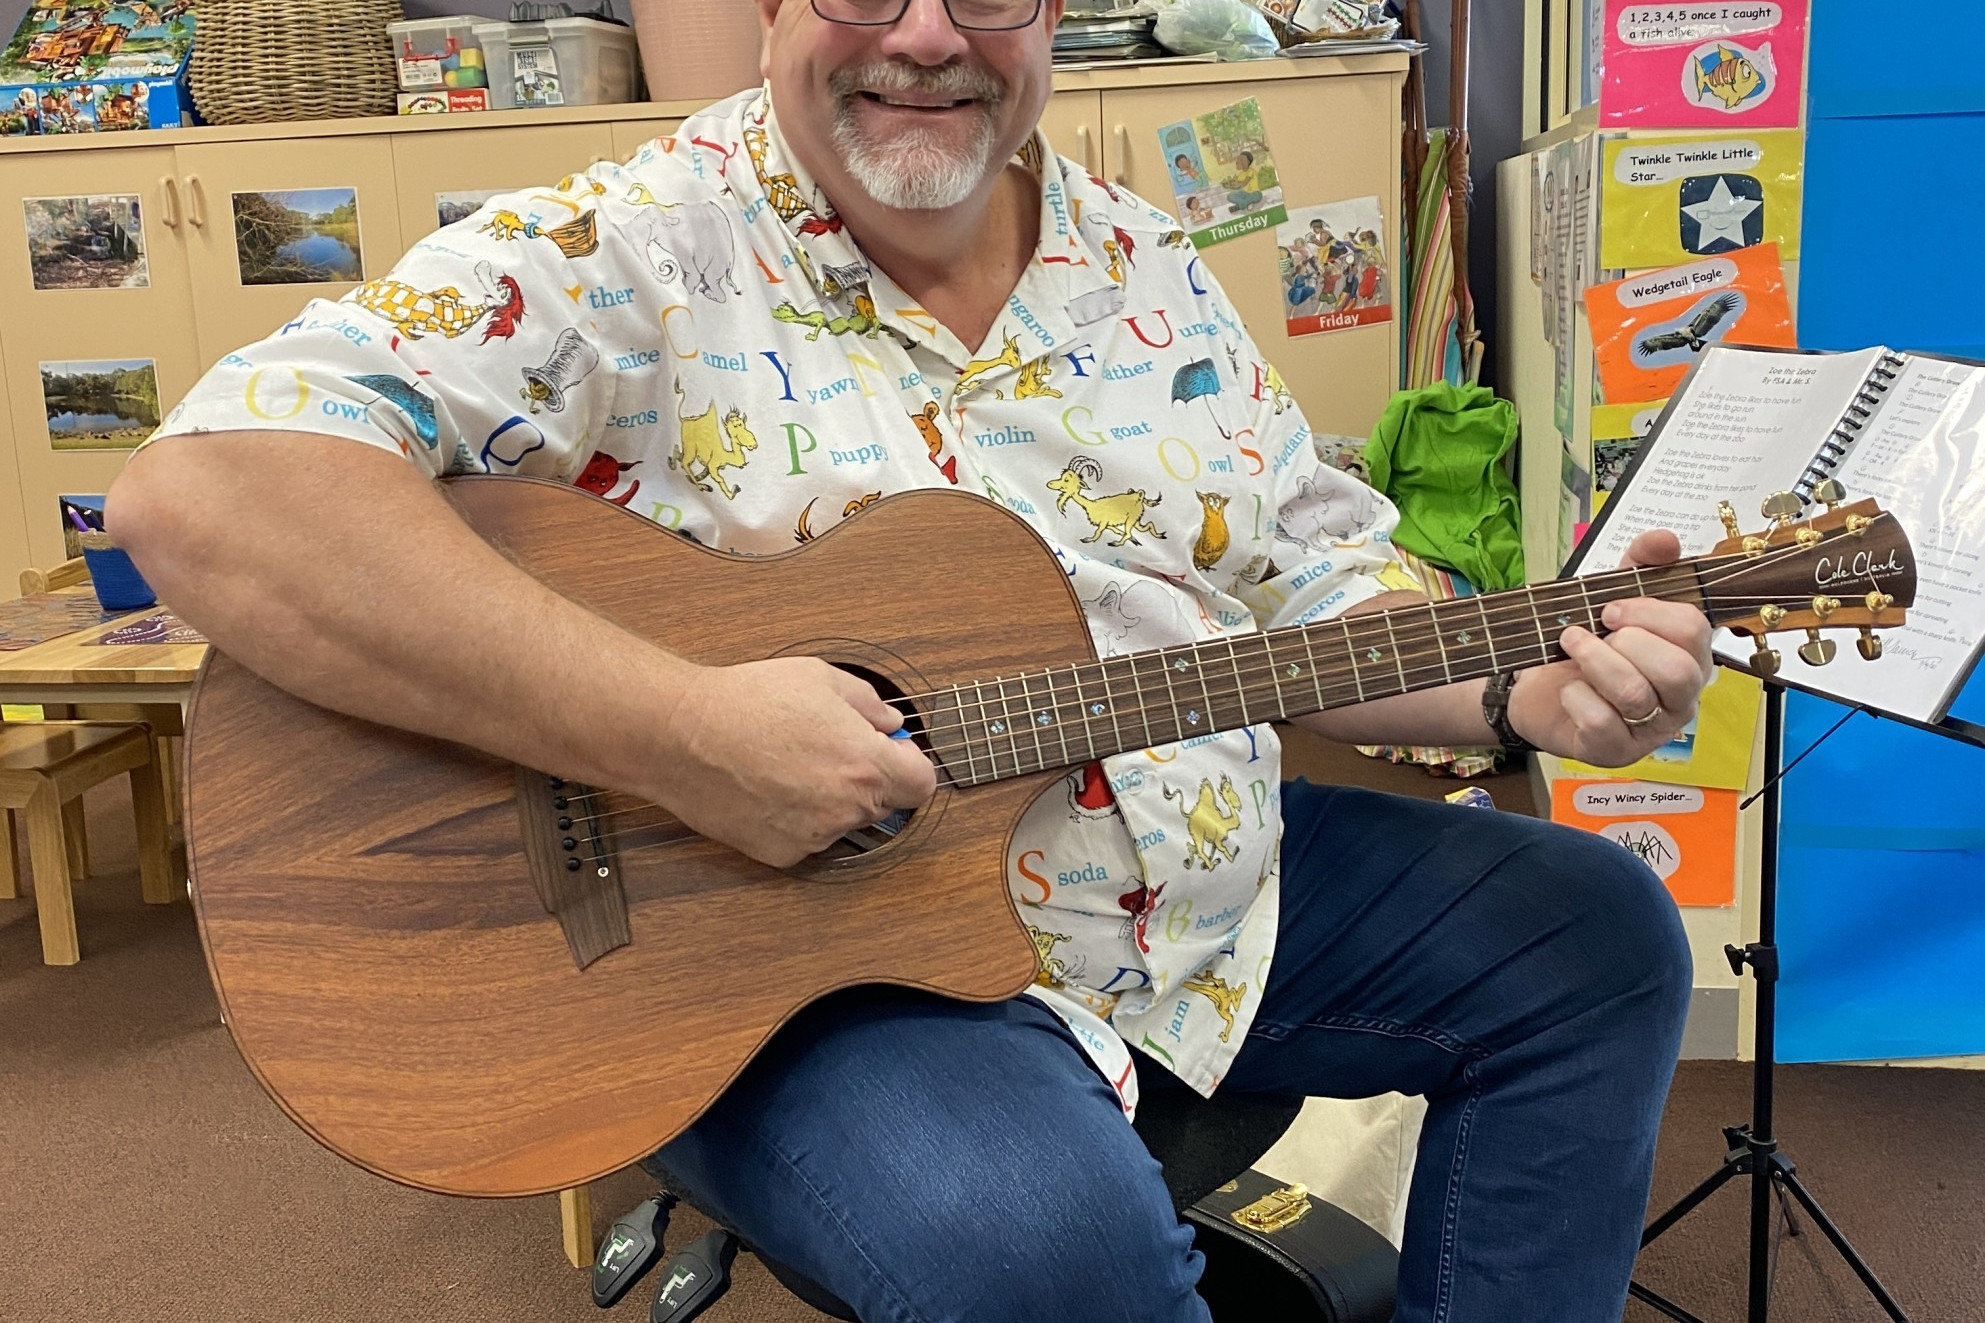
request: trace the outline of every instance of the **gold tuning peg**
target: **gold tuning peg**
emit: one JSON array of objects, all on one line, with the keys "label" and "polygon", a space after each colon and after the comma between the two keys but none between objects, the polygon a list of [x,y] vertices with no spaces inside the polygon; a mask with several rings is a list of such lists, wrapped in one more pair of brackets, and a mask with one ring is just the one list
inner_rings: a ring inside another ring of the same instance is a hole
[{"label": "gold tuning peg", "polygon": [[1859,654],[1866,660],[1872,661],[1880,658],[1883,653],[1883,641],[1873,633],[1871,627],[1863,626],[1856,644]]},{"label": "gold tuning peg", "polygon": [[1727,536],[1733,539],[1741,536],[1736,513],[1730,502],[1726,500],[1720,500],[1717,506],[1717,514],[1726,530]]},{"label": "gold tuning peg", "polygon": [[1803,501],[1794,493],[1781,491],[1769,495],[1761,504],[1761,512],[1769,521],[1778,522],[1795,519],[1803,508]]},{"label": "gold tuning peg", "polygon": [[1827,664],[1833,659],[1836,653],[1836,645],[1832,640],[1821,638],[1817,629],[1807,629],[1808,641],[1800,645],[1797,651],[1800,659],[1809,665],[1820,666]]},{"label": "gold tuning peg", "polygon": [[1755,649],[1751,659],[1751,667],[1757,675],[1765,677],[1774,675],[1779,671],[1781,658],[1777,650],[1767,646],[1765,635],[1760,635],[1755,638]]},{"label": "gold tuning peg", "polygon": [[1829,512],[1847,498],[1846,488],[1835,478],[1827,478],[1814,489],[1814,498],[1824,503]]}]

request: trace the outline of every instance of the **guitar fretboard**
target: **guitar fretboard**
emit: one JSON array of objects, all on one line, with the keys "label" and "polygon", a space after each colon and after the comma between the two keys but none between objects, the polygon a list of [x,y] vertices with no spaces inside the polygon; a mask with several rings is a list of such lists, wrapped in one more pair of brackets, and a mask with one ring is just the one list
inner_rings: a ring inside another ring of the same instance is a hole
[{"label": "guitar fretboard", "polygon": [[1551,582],[1518,589],[1202,641],[981,681],[917,697],[927,741],[953,784],[970,785],[1088,762],[1115,754],[1213,736],[1224,731],[1563,659],[1557,637],[1572,624],[1604,635],[1601,611],[1610,601],[1645,596],[1703,605],[1702,560]]}]

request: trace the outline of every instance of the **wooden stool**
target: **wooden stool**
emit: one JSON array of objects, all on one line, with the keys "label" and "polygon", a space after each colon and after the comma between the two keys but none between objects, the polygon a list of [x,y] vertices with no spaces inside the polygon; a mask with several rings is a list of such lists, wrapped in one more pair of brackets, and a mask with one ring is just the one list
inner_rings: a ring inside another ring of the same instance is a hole
[{"label": "wooden stool", "polygon": [[170,853],[163,799],[152,755],[152,737],[145,726],[112,723],[46,722],[0,725],[0,845],[8,860],[0,869],[0,898],[20,895],[20,881],[7,810],[20,810],[25,820],[45,964],[70,965],[79,960],[69,855],[64,828],[64,806],[88,789],[121,772],[129,774],[134,809],[143,897],[147,903],[161,904],[173,901]]}]

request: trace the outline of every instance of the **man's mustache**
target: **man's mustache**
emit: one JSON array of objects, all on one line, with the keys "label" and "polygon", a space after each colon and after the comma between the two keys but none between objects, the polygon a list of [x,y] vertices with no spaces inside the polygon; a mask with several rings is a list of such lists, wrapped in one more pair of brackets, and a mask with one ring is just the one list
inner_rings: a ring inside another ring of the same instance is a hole
[{"label": "man's mustache", "polygon": [[998,105],[1005,95],[1004,85],[985,71],[962,65],[949,65],[932,68],[895,61],[876,61],[835,70],[830,76],[829,87],[836,97],[845,102],[861,90],[891,95],[919,94],[947,100],[976,100],[990,107]]}]

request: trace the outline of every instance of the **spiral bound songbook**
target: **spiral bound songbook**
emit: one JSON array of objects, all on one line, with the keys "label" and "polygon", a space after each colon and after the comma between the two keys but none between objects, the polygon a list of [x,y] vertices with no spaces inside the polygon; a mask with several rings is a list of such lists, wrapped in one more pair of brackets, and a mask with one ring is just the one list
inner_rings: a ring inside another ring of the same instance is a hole
[{"label": "spiral bound songbook", "polygon": [[[1898,520],[1913,542],[1918,572],[1917,596],[1906,624],[1886,633],[1883,659],[1872,665],[1844,656],[1825,666],[1810,666],[1784,647],[1777,681],[1921,723],[1940,722],[1985,645],[1985,364],[1874,347],[1844,354],[1717,345],[1708,349],[1675,392],[1567,566],[1567,576],[1616,569],[1633,538],[1649,528],[1672,528],[1680,537],[1684,556],[1704,554],[1727,535],[1717,516],[1718,501],[1729,500],[1745,532],[1762,529],[1761,504],[1770,494],[1789,490],[1810,502],[1817,484],[1832,476],[1846,488],[1848,500],[1873,497]],[[1754,644],[1723,631],[1716,642],[1719,659],[1745,666]]]}]

